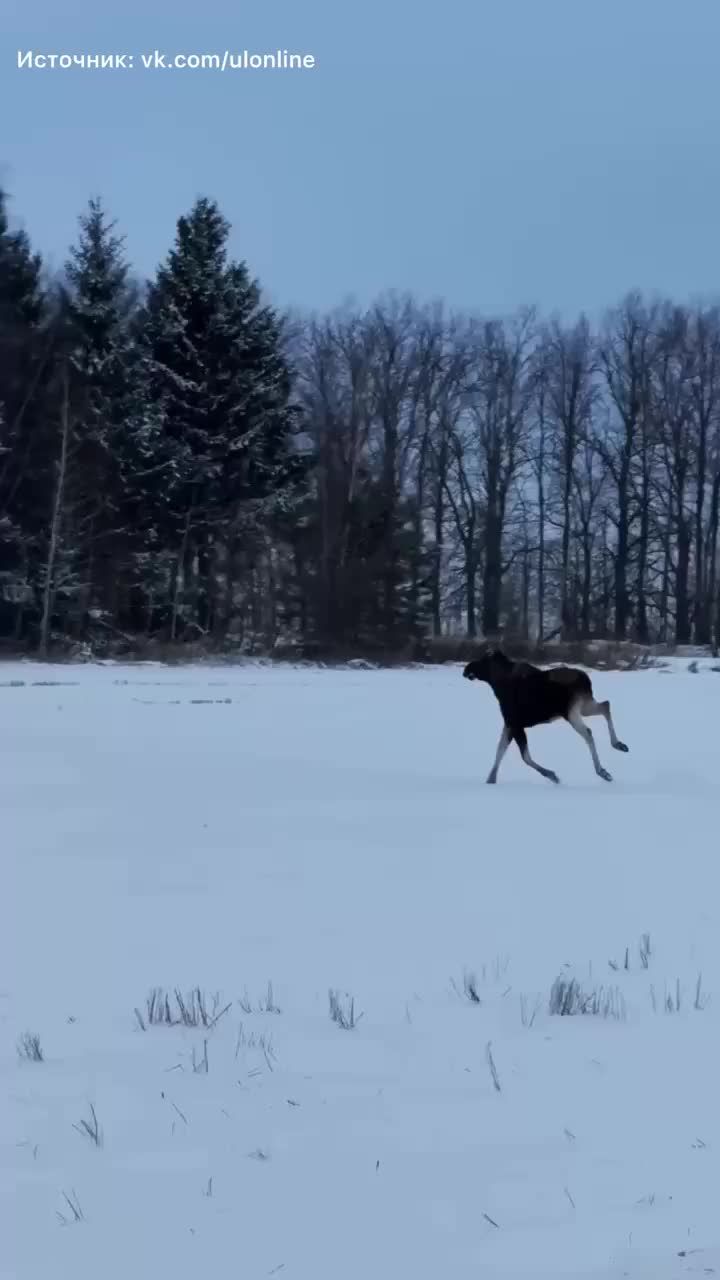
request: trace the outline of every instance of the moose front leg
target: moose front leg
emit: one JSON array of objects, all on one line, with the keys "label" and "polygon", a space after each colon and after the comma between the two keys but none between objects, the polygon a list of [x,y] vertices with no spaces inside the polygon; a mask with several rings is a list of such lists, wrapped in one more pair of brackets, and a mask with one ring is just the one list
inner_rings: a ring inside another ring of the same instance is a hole
[{"label": "moose front leg", "polygon": [[512,736],[507,726],[504,726],[501,735],[497,750],[494,764],[486,780],[488,784],[496,784],[498,771],[503,758],[510,744]]}]

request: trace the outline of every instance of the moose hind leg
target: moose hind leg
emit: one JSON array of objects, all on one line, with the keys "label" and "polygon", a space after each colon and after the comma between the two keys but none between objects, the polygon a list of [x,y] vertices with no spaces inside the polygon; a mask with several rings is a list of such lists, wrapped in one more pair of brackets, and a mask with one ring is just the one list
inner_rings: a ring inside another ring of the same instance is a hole
[{"label": "moose hind leg", "polygon": [[611,745],[616,750],[627,753],[629,749],[626,744],[617,737],[612,717],[610,704],[608,700],[598,703],[592,697],[584,699],[580,709],[584,717],[601,716],[605,719],[608,729]]},{"label": "moose hind leg", "polygon": [[611,775],[600,763],[592,732],[583,722],[580,709],[577,705],[571,709],[568,715],[568,721],[571,726],[585,742],[590,751],[596,774],[607,782],[612,781]]},{"label": "moose hind leg", "polygon": [[512,735],[519,748],[524,763],[547,779],[557,784],[560,780],[556,773],[543,767],[535,762],[530,755],[526,734],[524,728],[517,728],[512,731]]}]

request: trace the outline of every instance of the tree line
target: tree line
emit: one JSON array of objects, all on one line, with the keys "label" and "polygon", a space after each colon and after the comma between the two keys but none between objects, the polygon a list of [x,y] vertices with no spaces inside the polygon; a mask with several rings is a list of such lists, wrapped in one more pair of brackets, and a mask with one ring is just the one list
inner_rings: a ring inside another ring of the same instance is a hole
[{"label": "tree line", "polygon": [[98,199],[89,202],[62,273],[51,278],[25,232],[11,226],[6,196],[0,191],[0,637],[7,650],[46,653],[80,645],[120,652],[162,645],[335,654],[426,653],[443,637],[511,636],[530,644],[552,639],[716,644],[720,633],[720,308],[629,294],[594,327],[584,315],[568,324],[526,308],[504,317],[462,313],[391,294],[364,308],[345,307],[327,315],[282,314],[267,303],[247,264],[228,257],[229,225],[214,201],[201,198],[177,223],[174,242],[150,282],[136,281],[121,237]]}]

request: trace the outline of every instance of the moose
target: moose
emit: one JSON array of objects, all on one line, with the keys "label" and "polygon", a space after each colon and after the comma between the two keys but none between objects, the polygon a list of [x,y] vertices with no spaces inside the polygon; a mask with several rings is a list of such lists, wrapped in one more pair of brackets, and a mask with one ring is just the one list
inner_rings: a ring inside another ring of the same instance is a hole
[{"label": "moose", "polygon": [[609,701],[597,702],[594,697],[591,680],[584,671],[566,666],[559,666],[544,670],[523,661],[513,661],[499,649],[489,649],[483,656],[468,663],[462,672],[465,679],[482,681],[489,685],[498,701],[504,722],[494,764],[486,781],[491,784],[496,783],[499,767],[511,741],[516,742],[525,764],[553,783],[560,783],[555,772],[536,763],[530,755],[526,732],[528,728],[565,719],[585,742],[591,754],[596,774],[605,781],[613,781],[610,773],[601,765],[591,730],[584,722],[583,717],[601,716],[606,720],[612,748],[628,753],[628,746],[618,739],[614,726]]}]

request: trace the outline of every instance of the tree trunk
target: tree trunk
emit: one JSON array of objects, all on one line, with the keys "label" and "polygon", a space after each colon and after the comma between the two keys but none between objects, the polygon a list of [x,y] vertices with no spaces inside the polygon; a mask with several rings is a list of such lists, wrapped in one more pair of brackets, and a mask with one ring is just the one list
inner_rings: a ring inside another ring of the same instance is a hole
[{"label": "tree trunk", "polygon": [[669,632],[669,608],[670,584],[672,563],[671,540],[668,526],[665,531],[663,542],[664,551],[660,601],[660,621],[662,642],[667,643]]},{"label": "tree trunk", "polygon": [[496,505],[497,500],[492,498],[489,505],[485,525],[485,558],[483,580],[483,596],[482,629],[485,636],[495,635],[499,631],[502,581],[502,519]]},{"label": "tree trunk", "polygon": [[588,525],[583,529],[582,546],[582,577],[581,600],[580,639],[586,640],[590,637],[591,625],[592,562],[592,536]]},{"label": "tree trunk", "polygon": [[466,553],[466,596],[467,630],[468,637],[475,638],[477,631],[476,618],[477,614],[476,601],[476,586],[477,566],[474,559],[474,555],[471,551]]},{"label": "tree trunk", "polygon": [[425,501],[426,464],[428,444],[427,428],[422,439],[419,455],[416,484],[415,507],[413,522],[413,544],[411,554],[411,578],[408,623],[408,631],[413,638],[418,638],[420,631],[420,604],[423,549],[423,516]]},{"label": "tree trunk", "polygon": [[434,522],[434,544],[431,575],[431,601],[433,636],[440,637],[442,630],[441,603],[441,584],[444,541],[445,510],[444,497],[444,488],[447,470],[447,445],[443,438],[437,457],[437,466],[438,472],[433,514]]},{"label": "tree trunk", "polygon": [[635,633],[638,643],[646,645],[649,641],[649,629],[647,605],[646,581],[649,541],[649,521],[650,517],[649,496],[644,493],[640,511],[640,524],[638,548],[638,560],[636,586],[637,609]]},{"label": "tree trunk", "polygon": [[627,636],[628,613],[627,576],[629,548],[629,526],[627,504],[623,495],[619,506],[617,540],[614,577],[615,635],[616,641],[624,641]]},{"label": "tree trunk", "polygon": [[572,630],[570,595],[570,544],[571,526],[570,503],[572,483],[572,453],[568,450],[564,459],[563,494],[563,516],[561,550],[560,616],[561,624],[561,636],[564,640],[569,638]]},{"label": "tree trunk", "polygon": [[51,617],[55,594],[55,574],[57,554],[60,545],[61,525],[64,507],[70,426],[69,421],[69,389],[67,365],[64,365],[62,379],[61,430],[60,455],[57,466],[57,474],[51,519],[48,553],[46,565],[40,633],[39,654],[41,658],[47,657]]},{"label": "tree trunk", "polygon": [[[720,530],[720,470],[714,477],[711,501],[709,555],[709,564],[707,590],[708,639],[716,648],[720,638],[720,631],[717,624],[720,619],[720,584],[718,580],[718,559],[719,549],[718,545]],[[713,604],[716,604],[717,614],[713,619]]]},{"label": "tree trunk", "polygon": [[677,536],[676,599],[676,643],[685,645],[690,643],[691,635],[689,589],[689,568],[691,545],[690,532],[687,519],[683,513],[679,511],[678,516]]},{"label": "tree trunk", "polygon": [[172,589],[170,639],[174,643],[177,637],[177,626],[180,608],[180,597],[181,593],[180,584],[182,577],[183,583],[183,592],[185,587],[185,580],[186,564],[192,515],[192,507],[188,507],[180,546],[175,564]]},{"label": "tree trunk", "polygon": [[545,494],[545,433],[544,420],[541,416],[538,461],[538,640],[542,640],[545,627],[545,555],[546,551],[545,540],[546,503]]}]

